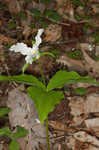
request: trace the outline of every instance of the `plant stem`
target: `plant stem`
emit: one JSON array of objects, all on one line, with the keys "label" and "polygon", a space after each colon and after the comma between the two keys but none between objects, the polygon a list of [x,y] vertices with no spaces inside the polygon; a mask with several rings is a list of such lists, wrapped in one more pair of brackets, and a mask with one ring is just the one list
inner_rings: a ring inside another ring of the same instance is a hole
[{"label": "plant stem", "polygon": [[[50,150],[50,144],[48,131],[48,118],[47,116],[46,123],[46,141],[47,139],[48,150]],[[43,71],[42,68],[40,61],[40,58],[38,61],[39,63],[40,71],[42,78],[43,84],[45,84],[46,86],[46,84]]]},{"label": "plant stem", "polygon": [[48,118],[47,116],[46,123],[46,136],[47,140],[48,150],[50,150],[50,144],[48,132]]},{"label": "plant stem", "polygon": [[44,84],[46,85],[45,81],[44,74],[42,70],[42,65],[41,67],[40,58],[38,61],[39,63],[40,71],[43,83]]}]

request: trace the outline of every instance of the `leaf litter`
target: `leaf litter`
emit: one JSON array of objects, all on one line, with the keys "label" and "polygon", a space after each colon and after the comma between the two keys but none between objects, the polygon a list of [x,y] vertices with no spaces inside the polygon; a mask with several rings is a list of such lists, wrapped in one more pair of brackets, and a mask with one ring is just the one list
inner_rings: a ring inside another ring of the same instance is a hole
[{"label": "leaf litter", "polygon": [[[98,1],[68,0],[61,0],[63,1],[55,0],[53,1],[49,0],[45,4],[43,0],[38,1],[28,0],[17,0],[13,1],[5,0],[4,2],[0,1],[0,67],[0,74],[10,75],[14,75],[19,74],[24,63],[24,57],[19,54],[18,55],[10,53],[7,49],[13,44],[19,42],[23,42],[27,44],[32,47],[32,43],[30,42],[34,37],[39,27],[45,28],[45,30],[43,38],[44,42],[41,46],[41,51],[49,51],[58,52],[58,57],[56,60],[43,56],[40,60],[44,70],[44,75],[48,83],[48,81],[57,70],[64,69],[70,71],[76,71],[82,75],[88,75],[99,80],[99,61],[94,59],[99,57],[99,28],[99,16],[98,11],[99,3]],[[55,107],[54,111],[49,114],[49,132],[51,136],[51,140],[52,148],[54,150],[58,149],[62,150],[66,149],[79,150],[99,150],[99,101],[99,87],[92,84],[84,83],[78,83],[74,85],[66,85],[62,90],[64,91],[65,97],[63,101]],[[24,94],[26,93],[17,89],[15,83],[0,83],[0,107],[5,106],[5,105],[11,107],[12,111],[9,115],[9,124],[12,128],[18,125],[23,125],[28,128],[30,132],[29,136],[20,140],[21,149],[33,149],[31,148],[45,150],[46,145],[45,134],[43,131],[45,131],[45,126],[38,125],[34,126],[35,120],[38,116],[34,107],[35,106],[31,107],[34,103]],[[40,77],[40,71],[38,65],[35,61],[26,71],[27,73],[37,75],[35,76]],[[82,52],[81,57],[75,58],[68,58],[68,52],[73,52],[73,48]],[[77,87],[86,89],[86,94],[82,96],[73,92]],[[32,139],[34,138],[33,132],[37,137],[39,133],[41,138]],[[7,142],[5,142],[2,149],[7,147]],[[45,15],[46,8],[50,14]],[[0,142],[2,148],[2,139]],[[27,141],[30,142],[26,145],[25,145]],[[17,84],[18,89],[20,84]],[[27,116],[26,120],[23,118]],[[24,98],[28,100],[24,101]],[[32,104],[28,105],[30,102]],[[7,101],[7,104],[4,102]],[[32,112],[35,110],[35,113]],[[4,99],[1,97],[5,97]]]}]

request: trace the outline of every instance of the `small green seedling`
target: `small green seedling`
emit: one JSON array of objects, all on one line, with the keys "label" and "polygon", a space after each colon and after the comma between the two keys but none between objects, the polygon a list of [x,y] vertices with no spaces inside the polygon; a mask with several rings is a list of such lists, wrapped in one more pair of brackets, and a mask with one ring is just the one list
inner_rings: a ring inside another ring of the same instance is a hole
[{"label": "small green seedling", "polygon": [[10,108],[0,108],[0,117],[4,117],[6,115],[10,112]]},{"label": "small green seedling", "polygon": [[80,50],[75,49],[75,50],[68,52],[67,55],[69,58],[77,59],[81,59],[82,57],[82,51]]},{"label": "small green seedling", "polygon": [[[17,141],[17,139],[24,137],[28,135],[28,130],[27,130],[24,128],[19,126],[15,129],[17,130],[13,133],[9,128],[10,127],[5,127],[0,129],[0,136],[7,137],[10,139],[9,150],[19,150],[19,145]],[[5,116],[11,111],[10,108],[0,108],[0,117],[4,117]]]},{"label": "small green seedling", "polygon": [[99,33],[96,33],[92,34],[92,37],[96,40],[94,42],[95,44],[99,43]]},{"label": "small green seedling", "polygon": [[83,30],[87,31],[86,30],[90,27],[92,27],[96,24],[95,23],[90,21],[90,22],[85,23],[84,27],[83,25]]},{"label": "small green seedling", "polygon": [[94,56],[94,60],[99,61],[99,56]]},{"label": "small green seedling", "polygon": [[27,130],[24,128],[19,126],[16,128],[16,132],[14,133],[8,128],[10,127],[5,127],[0,129],[0,136],[7,137],[10,139],[9,150],[19,150],[20,149],[19,146],[19,142],[18,144],[17,139],[22,138],[28,135],[28,130]]},{"label": "small green seedling", "polygon": [[11,22],[6,25],[10,28],[16,28],[17,26],[17,24],[13,22]]}]

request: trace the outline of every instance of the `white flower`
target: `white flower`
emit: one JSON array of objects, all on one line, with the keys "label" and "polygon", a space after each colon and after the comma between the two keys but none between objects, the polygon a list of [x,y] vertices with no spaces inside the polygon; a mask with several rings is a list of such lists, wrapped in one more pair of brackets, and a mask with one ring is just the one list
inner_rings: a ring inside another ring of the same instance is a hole
[{"label": "white flower", "polygon": [[93,48],[91,44],[88,45],[88,50],[91,51],[93,50]]},{"label": "white flower", "polygon": [[42,41],[41,36],[44,31],[44,29],[39,29],[36,37],[35,38],[35,43],[32,48],[27,46],[26,44],[22,43],[18,43],[15,45],[11,46],[10,50],[9,48],[10,51],[19,52],[23,55],[26,55],[25,59],[26,61],[26,63],[32,64],[33,60],[33,58],[39,59],[38,58],[40,57],[39,50],[39,46]]}]

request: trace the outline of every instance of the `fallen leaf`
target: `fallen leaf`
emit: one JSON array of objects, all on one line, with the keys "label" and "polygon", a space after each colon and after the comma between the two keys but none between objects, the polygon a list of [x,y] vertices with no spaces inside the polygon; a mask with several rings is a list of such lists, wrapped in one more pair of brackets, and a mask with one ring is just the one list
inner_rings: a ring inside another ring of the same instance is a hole
[{"label": "fallen leaf", "polygon": [[99,94],[94,93],[90,93],[92,94],[87,95],[86,100],[84,103],[84,112],[87,113],[95,112],[99,112]]},{"label": "fallen leaf", "polygon": [[70,70],[84,72],[85,70],[84,66],[82,62],[83,61],[77,60],[75,60],[70,58],[65,55],[61,56],[60,55],[59,59],[56,60],[57,63],[63,64],[67,66],[68,66],[68,67]]},{"label": "fallen leaf", "polygon": [[94,4],[90,7],[92,7],[93,11],[95,14],[99,13],[99,5],[95,4]]},{"label": "fallen leaf", "polygon": [[8,7],[9,11],[12,15],[15,14],[20,13],[22,9],[22,5],[21,7],[20,4],[18,0],[13,0],[15,1],[11,0],[6,0],[7,2]]},{"label": "fallen leaf", "polygon": [[77,22],[74,17],[74,9],[71,1],[69,0],[63,0],[59,1],[61,0],[56,0],[57,4],[56,8],[58,13],[65,19],[67,19],[73,22]]},{"label": "fallen leaf", "polygon": [[[71,114],[73,115],[73,122],[74,120],[73,124],[75,125],[79,125],[87,118],[89,113],[98,112],[99,112],[99,95],[95,93],[91,93],[87,95],[85,99],[85,97],[77,96],[71,97],[70,101],[69,102],[69,106],[71,110]],[[86,117],[82,117],[81,114],[84,114],[85,116]]]},{"label": "fallen leaf", "polygon": [[63,130],[67,129],[65,124],[55,121],[49,121],[48,125],[49,123],[49,127],[50,126],[55,129]]},{"label": "fallen leaf", "polygon": [[[7,104],[8,107],[11,108],[11,112],[9,114],[9,118],[11,127],[21,126],[27,129],[28,129],[29,133],[26,137],[19,139],[19,141],[18,141],[20,145],[22,150],[37,150],[35,149],[39,148],[39,143],[43,144],[46,148],[47,148],[46,141],[46,129],[43,124],[37,123],[37,121],[35,120],[39,119],[36,109],[35,109],[33,100],[30,99],[27,95],[17,88],[16,88],[9,92],[9,94]],[[48,150],[47,149],[43,149],[46,150]]]},{"label": "fallen leaf", "polygon": [[50,24],[46,29],[44,33],[45,35],[44,41],[47,42],[54,42],[58,40],[60,39],[58,38],[60,38],[62,33],[62,29],[60,25],[54,24]]},{"label": "fallen leaf", "polygon": [[95,55],[98,56],[99,56],[99,47],[98,44],[95,48],[96,52]]},{"label": "fallen leaf", "polygon": [[80,132],[77,132],[72,136],[79,141],[84,142],[86,142],[99,147],[99,140],[93,136],[90,135],[83,131],[78,131]]},{"label": "fallen leaf", "polygon": [[[98,127],[99,129],[99,118],[94,118],[92,119],[88,119],[84,121],[87,127],[89,128],[93,128]],[[99,130],[98,131],[99,133]]]},{"label": "fallen leaf", "polygon": [[25,38],[26,41],[32,32],[32,29],[28,26],[26,26],[28,25],[24,26],[23,34]]},{"label": "fallen leaf", "polygon": [[82,6],[78,6],[76,10],[77,13],[81,16],[85,14],[84,8]]},{"label": "fallen leaf", "polygon": [[0,44],[6,43],[10,44],[8,43],[15,42],[15,40],[11,38],[4,35],[5,34],[0,34]]},{"label": "fallen leaf", "polygon": [[99,62],[94,60],[87,54],[86,49],[86,48],[81,45],[80,44],[81,48],[82,52],[83,52],[83,56],[85,60],[84,64],[85,66],[86,71],[88,71],[88,74],[92,76],[93,77],[94,77],[98,78],[99,76]]}]

